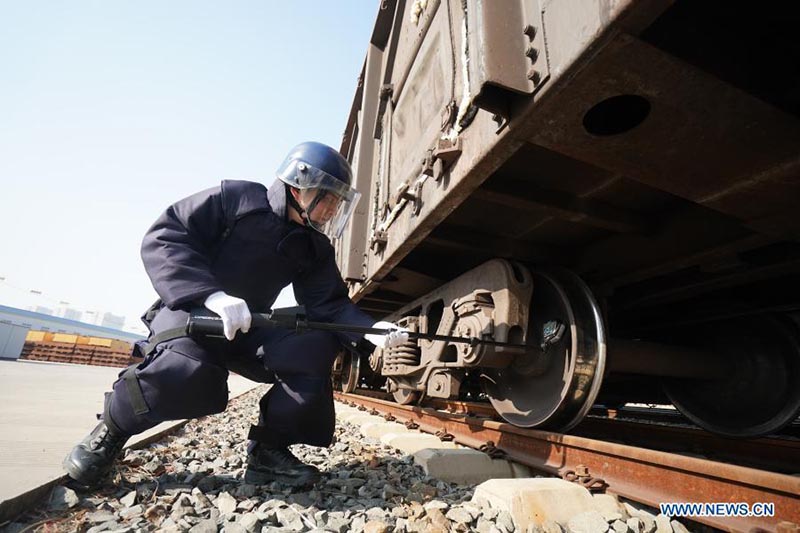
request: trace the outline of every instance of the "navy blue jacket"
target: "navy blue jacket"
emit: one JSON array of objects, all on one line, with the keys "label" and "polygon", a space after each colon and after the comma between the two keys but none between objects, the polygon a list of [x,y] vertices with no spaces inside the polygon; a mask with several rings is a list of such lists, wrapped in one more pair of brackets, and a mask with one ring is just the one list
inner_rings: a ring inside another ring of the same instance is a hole
[{"label": "navy blue jacket", "polygon": [[[351,302],[335,261],[334,248],[324,235],[287,220],[285,188],[279,180],[268,190],[260,183],[225,179],[220,186],[197,193],[170,206],[157,220],[144,237],[141,254],[146,271],[163,303],[170,309],[187,309],[202,305],[207,296],[220,290],[245,300],[252,311],[261,312],[269,310],[282,289],[292,282],[296,300],[305,307],[308,320],[371,326],[375,321]],[[346,339],[357,340],[361,335],[344,335]]]}]

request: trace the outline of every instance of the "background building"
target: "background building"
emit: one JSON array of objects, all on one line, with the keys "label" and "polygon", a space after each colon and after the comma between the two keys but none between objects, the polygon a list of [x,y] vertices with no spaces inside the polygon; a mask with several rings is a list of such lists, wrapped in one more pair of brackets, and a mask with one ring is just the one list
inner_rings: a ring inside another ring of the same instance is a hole
[{"label": "background building", "polygon": [[80,321],[83,313],[79,310],[71,308],[63,308],[61,313],[57,315],[69,320]]},{"label": "background building", "polygon": [[124,326],[125,322],[125,317],[120,315],[116,315],[108,312],[101,314],[100,326],[109,328],[121,330]]}]

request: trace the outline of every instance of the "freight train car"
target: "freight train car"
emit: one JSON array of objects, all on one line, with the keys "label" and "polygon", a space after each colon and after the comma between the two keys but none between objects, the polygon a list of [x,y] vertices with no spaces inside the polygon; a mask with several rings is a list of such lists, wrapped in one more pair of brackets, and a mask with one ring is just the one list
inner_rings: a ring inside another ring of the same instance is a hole
[{"label": "freight train car", "polygon": [[795,420],[800,410],[800,361],[797,312],[800,306],[800,42],[795,37],[800,11],[796,3],[736,5],[720,1],[596,0],[382,0],[340,149],[352,163],[361,200],[344,236],[336,242],[338,263],[354,298],[368,311],[421,332],[480,337],[528,345],[527,349],[422,341],[344,361],[344,389],[365,383],[385,387],[400,403],[414,402],[423,397],[488,399],[504,419],[519,426],[565,430],[579,423],[593,404],[618,405],[627,402],[671,403],[690,420],[711,431],[740,438],[774,432]]}]

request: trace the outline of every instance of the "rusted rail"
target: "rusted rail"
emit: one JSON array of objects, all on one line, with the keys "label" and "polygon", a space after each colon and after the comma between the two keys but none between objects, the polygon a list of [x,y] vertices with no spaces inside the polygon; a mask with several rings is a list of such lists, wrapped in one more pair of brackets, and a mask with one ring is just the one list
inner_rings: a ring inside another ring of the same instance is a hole
[{"label": "rusted rail", "polygon": [[336,399],[394,416],[399,422],[412,421],[422,430],[434,434],[441,431],[454,436],[456,442],[479,450],[483,446],[503,452],[508,458],[548,474],[560,476],[587,468],[590,476],[604,480],[610,492],[655,507],[664,502],[723,502],[774,503],[775,517],[693,517],[697,521],[727,531],[776,531],[780,521],[800,523],[800,478],[668,453],[568,435],[519,428],[508,424],[420,407],[406,406],[374,398],[336,392]]},{"label": "rusted rail", "polygon": [[[686,420],[676,411],[672,411],[627,408],[623,410],[605,410],[605,415],[588,416],[569,433],[596,440],[634,443],[638,446],[672,453],[686,453],[712,460],[789,474],[800,474],[800,439],[791,432],[785,436],[770,436],[751,439],[736,439],[715,435],[693,426],[686,424]],[[424,406],[456,414],[502,421],[490,404],[484,403],[437,399],[428,399]],[[390,400],[390,394],[358,388],[355,393],[381,399]]]},{"label": "rusted rail", "polygon": [[752,439],[735,439],[718,436],[695,427],[645,423],[641,421],[613,420],[591,417],[587,417],[580,425],[573,429],[572,433],[591,439],[620,441],[667,452],[691,454],[715,461],[722,461],[750,467],[789,474],[800,474],[800,439],[789,437],[777,437],[771,436]]}]

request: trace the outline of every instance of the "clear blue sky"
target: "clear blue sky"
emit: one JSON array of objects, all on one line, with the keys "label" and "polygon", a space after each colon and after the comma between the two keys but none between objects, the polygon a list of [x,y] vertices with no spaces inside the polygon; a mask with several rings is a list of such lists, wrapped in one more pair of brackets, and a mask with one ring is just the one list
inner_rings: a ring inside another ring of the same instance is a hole
[{"label": "clear blue sky", "polygon": [[313,1],[68,1],[32,2],[0,0],[0,278],[0,304],[22,306],[35,304],[56,307],[61,299],[82,310],[101,310],[126,315],[128,330],[155,296],[139,259],[139,246],[145,230],[171,202],[230,178],[272,181],[275,169],[290,146],[308,139],[339,146],[379,3],[371,0]]}]

